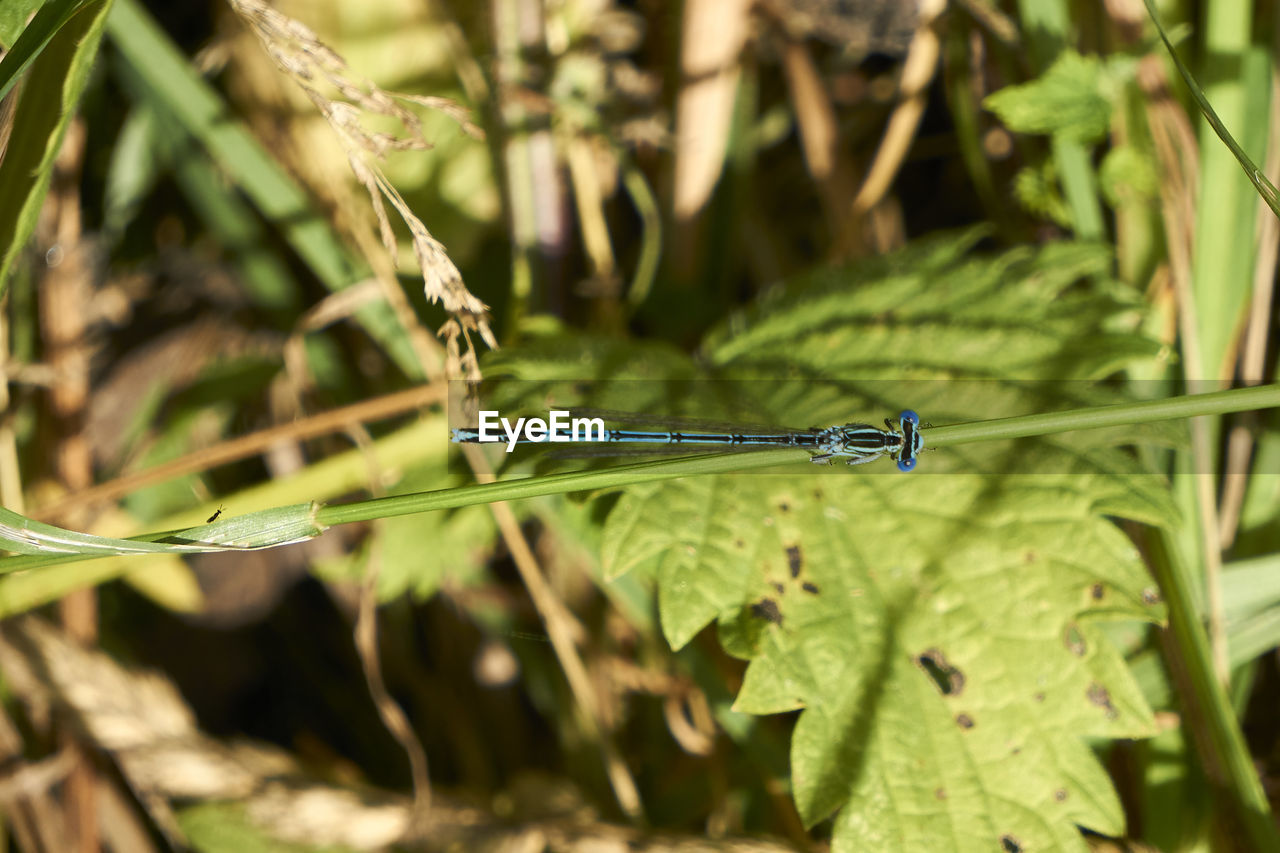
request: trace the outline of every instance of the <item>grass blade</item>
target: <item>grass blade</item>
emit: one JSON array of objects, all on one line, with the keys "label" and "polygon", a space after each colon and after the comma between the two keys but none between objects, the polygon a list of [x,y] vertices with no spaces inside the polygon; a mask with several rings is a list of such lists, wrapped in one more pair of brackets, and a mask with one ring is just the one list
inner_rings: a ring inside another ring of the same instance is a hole
[{"label": "grass blade", "polygon": [[12,47],[0,62],[0,99],[8,94],[16,83],[22,72],[30,66],[64,25],[78,12],[95,2],[95,0],[53,0],[39,8],[29,25],[23,29]]},{"label": "grass blade", "polygon": [[[104,21],[112,0],[91,0],[78,6],[80,14],[69,14],[65,23],[43,41],[43,50],[30,62],[30,71],[16,108],[13,127],[4,159],[0,164],[0,292],[4,291],[13,263],[31,235],[51,179],[54,162],[69,123],[79,102],[100,44]],[[52,26],[47,20],[41,27]]]},{"label": "grass blade", "polygon": [[1175,65],[1206,120],[1234,156],[1259,194],[1276,215],[1280,218],[1280,194],[1225,127],[1199,86],[1179,57],[1162,25],[1151,0],[1144,0],[1147,9]]}]

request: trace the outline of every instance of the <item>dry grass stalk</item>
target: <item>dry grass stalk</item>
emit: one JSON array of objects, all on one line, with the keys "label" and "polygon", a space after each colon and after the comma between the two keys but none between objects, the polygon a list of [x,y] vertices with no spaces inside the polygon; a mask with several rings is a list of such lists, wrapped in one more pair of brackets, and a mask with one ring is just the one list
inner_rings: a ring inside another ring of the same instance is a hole
[{"label": "dry grass stalk", "polygon": [[[396,254],[396,240],[384,202],[389,202],[409,229],[415,256],[422,270],[427,299],[438,302],[458,320],[443,327],[446,335],[475,330],[490,348],[498,346],[489,326],[488,306],[469,292],[443,244],[437,241],[383,174],[378,164],[389,152],[427,149],[432,146],[424,137],[420,118],[404,106],[405,101],[443,112],[459,123],[465,132],[481,138],[484,132],[470,120],[468,109],[447,98],[390,93],[370,81],[353,76],[342,57],[322,42],[309,27],[267,6],[262,0],[228,0],[233,10],[246,22],[278,67],[292,77],[328,122],[346,151],[354,175],[370,196],[384,248],[394,258]],[[394,118],[405,131],[402,135],[369,131],[362,122],[370,114]],[[337,92],[338,100],[320,91],[323,85]]]}]

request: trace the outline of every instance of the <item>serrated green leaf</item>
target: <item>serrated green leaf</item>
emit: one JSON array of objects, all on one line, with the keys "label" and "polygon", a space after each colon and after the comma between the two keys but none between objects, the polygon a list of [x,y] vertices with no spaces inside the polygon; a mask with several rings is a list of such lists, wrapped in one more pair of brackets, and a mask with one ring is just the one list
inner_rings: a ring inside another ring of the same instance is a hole
[{"label": "serrated green leaf", "polygon": [[[659,582],[659,610],[663,631],[674,650],[680,648],[715,617],[740,607],[745,596],[760,588],[759,577],[755,577],[764,541],[768,541],[754,518],[743,515],[756,509],[754,502],[738,502],[734,479],[710,477],[690,481],[680,490],[662,486],[628,490],[610,515],[602,555],[607,577],[617,577],[639,564],[646,564]],[[656,515],[667,518],[666,526],[651,524]]]},{"label": "serrated green leaf", "polygon": [[1005,87],[984,99],[984,106],[997,114],[1005,125],[1015,132],[1050,135],[1055,134],[1080,143],[1096,142],[1105,137],[1109,127],[1111,104],[1101,91],[1103,80],[1102,66],[1097,57],[1085,57],[1071,50],[1063,50],[1053,64],[1041,77],[1024,84]]},{"label": "serrated green leaf", "polygon": [[[1129,428],[946,447],[921,459],[919,474],[877,476],[870,466],[844,472],[704,477],[627,487],[606,520],[601,555],[608,577],[641,570],[656,578],[662,631],[676,648],[715,622],[728,652],[751,661],[734,709],[755,714],[802,710],[792,742],[793,787],[801,814],[809,825],[836,814],[833,850],[897,851],[1020,849],[1083,851],[1077,826],[1122,835],[1123,810],[1085,737],[1143,737],[1154,733],[1152,715],[1119,654],[1098,628],[1100,620],[1162,620],[1155,584],[1113,517],[1171,526],[1178,519],[1164,482],[1116,447],[1141,436]],[[539,380],[522,389],[544,401],[549,390],[583,390],[595,376],[615,408],[639,394],[635,410],[682,412],[690,376],[778,379],[740,384],[760,422],[840,423],[910,406],[938,425],[1115,401],[1092,383],[1157,348],[1144,338],[1105,330],[1130,306],[1109,296],[1110,254],[1100,245],[1067,243],[982,257],[970,253],[982,231],[936,238],[855,268],[815,272],[727,322],[703,347],[704,367],[623,343],[548,337],[526,358],[510,350],[502,362],[507,375]],[[661,374],[670,357],[673,382],[625,383],[617,378]],[[572,349],[578,354],[572,371],[545,353]],[[1177,441],[1177,432],[1158,428],[1142,440]]]},{"label": "serrated green leaf", "polygon": [[876,381],[907,378],[981,377],[1048,380],[1097,379],[1158,350],[1156,343],[1132,335],[1101,332],[1104,321],[1121,309],[1106,293],[1079,291],[1081,278],[1106,277],[1111,264],[1107,247],[1088,243],[1065,243],[1017,249],[989,257],[957,257],[957,250],[981,236],[981,231],[924,241],[868,269],[823,270],[794,282],[783,295],[733,319],[703,347],[718,369],[736,377],[757,371],[776,377],[781,370],[795,376],[858,377]]},{"label": "serrated green leaf", "polygon": [[[613,571],[649,560],[658,579],[662,625],[673,646],[680,646],[712,620],[756,623],[759,643],[734,709],[759,714],[806,708],[794,735],[792,761],[797,804],[810,825],[843,807],[836,849],[927,850],[993,848],[1003,833],[1030,840],[1058,821],[1053,849],[1082,849],[1071,823],[1118,835],[1124,826],[1104,773],[1079,739],[1084,734],[1137,738],[1154,732],[1150,713],[1118,655],[1087,622],[1097,618],[1160,619],[1161,612],[1136,551],[1096,507],[1125,500],[1126,482],[1074,477],[1017,477],[997,485],[986,477],[843,477],[834,488],[830,478],[706,478],[629,491],[609,518],[604,539]],[[924,668],[923,658],[946,670],[947,696]],[[1023,805],[1025,820],[1010,820],[1004,801]]]}]

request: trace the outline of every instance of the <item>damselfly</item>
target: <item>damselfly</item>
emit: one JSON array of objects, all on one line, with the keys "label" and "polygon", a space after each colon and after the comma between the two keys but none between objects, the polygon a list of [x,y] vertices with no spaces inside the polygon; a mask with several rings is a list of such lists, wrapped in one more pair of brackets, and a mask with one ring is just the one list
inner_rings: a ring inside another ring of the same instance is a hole
[{"label": "damselfly", "polygon": [[[897,427],[886,417],[884,430],[861,422],[818,429],[767,431],[706,431],[689,429],[658,431],[604,428],[606,418],[573,418],[573,433],[557,432],[557,426],[567,430],[571,422],[567,419],[558,422],[554,411],[550,423],[540,419],[519,419],[514,428],[504,419],[486,425],[483,415],[497,415],[492,412],[482,413],[482,427],[452,429],[451,441],[458,443],[506,443],[509,451],[519,444],[550,442],[568,442],[594,444],[696,445],[735,448],[799,447],[812,450],[811,461],[818,464],[832,464],[840,457],[849,465],[864,464],[886,455],[896,461],[899,469],[907,473],[914,468],[924,444],[919,425],[919,417],[914,411],[906,410],[899,415]],[[579,426],[586,435],[579,436]]]}]

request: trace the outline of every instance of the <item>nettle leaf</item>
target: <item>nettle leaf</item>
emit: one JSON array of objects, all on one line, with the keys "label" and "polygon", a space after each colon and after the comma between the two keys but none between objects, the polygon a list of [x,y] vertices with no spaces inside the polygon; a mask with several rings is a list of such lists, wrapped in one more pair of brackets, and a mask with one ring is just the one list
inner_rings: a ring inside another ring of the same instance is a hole
[{"label": "nettle leaf", "polygon": [[[1178,519],[1163,479],[1147,472],[1124,443],[1178,441],[1177,429],[1102,431],[926,450],[915,474],[899,475],[884,460],[855,468],[805,466],[775,474],[691,478],[626,488],[605,521],[601,550],[607,577],[639,570],[657,581],[661,630],[676,649],[714,622],[725,650],[750,662],[735,708],[758,715],[800,710],[791,753],[795,801],[808,825],[833,818],[833,851],[1086,850],[1077,827],[1122,835],[1124,816],[1109,779],[1085,739],[1154,735],[1153,717],[1120,655],[1100,631],[1100,620],[1162,620],[1164,611],[1138,554],[1113,519],[1172,526]],[[910,406],[934,425],[1115,401],[1096,381],[1159,350],[1150,340],[1119,330],[1134,306],[1114,296],[1106,248],[1070,242],[983,256],[973,252],[982,230],[922,241],[897,254],[797,279],[709,335],[697,362],[622,341],[578,341],[575,362],[557,367],[538,348],[567,349],[567,339],[540,342],[529,357],[507,351],[506,375],[534,381],[536,397],[603,387],[619,409],[635,394],[635,411],[685,413],[691,388],[717,400],[749,396],[755,422],[809,426],[879,419]],[[618,377],[658,377],[667,370],[672,382],[618,383]]]},{"label": "nettle leaf", "polygon": [[1109,127],[1111,104],[1104,90],[1107,83],[1106,71],[1097,56],[1084,57],[1072,50],[1064,50],[1053,64],[1041,77],[1020,85],[1007,86],[984,99],[984,106],[997,114],[1005,125],[1014,132],[1037,134],[1054,134],[1083,143],[1097,142],[1105,137]]},{"label": "nettle leaf", "polygon": [[628,489],[606,523],[604,559],[613,576],[641,565],[657,579],[662,630],[677,648],[718,618],[725,648],[751,660],[735,709],[759,715],[804,709],[793,736],[792,765],[796,804],[809,825],[838,810],[834,849],[919,850],[998,849],[998,838],[1017,838],[1021,849],[1083,850],[1076,823],[1113,836],[1123,834],[1123,816],[1105,773],[1081,738],[1154,735],[1152,716],[1117,652],[1090,625],[1099,618],[1159,619],[1154,588],[1130,542],[1098,509],[1125,503],[1133,483],[1107,476],[1044,475],[997,482],[982,476],[808,476],[792,478],[748,476],[708,478]]},{"label": "nettle leaf", "polygon": [[821,270],[792,283],[782,294],[731,320],[724,329],[708,338],[707,354],[718,367],[739,373],[756,368],[775,373],[782,367],[794,375],[876,379],[927,377],[1056,380],[1101,378],[1141,357],[1152,357],[1159,351],[1155,342],[1130,334],[1105,331],[1103,323],[1128,307],[1093,289],[1081,289],[1082,279],[1107,280],[1111,265],[1110,251],[1103,244],[1063,243],[1013,249],[993,257],[971,256],[966,252],[985,235],[979,228],[923,241],[876,263],[861,262],[856,269]]},{"label": "nettle leaf", "polygon": [[[735,708],[757,714],[802,710],[792,742],[793,787],[807,825],[835,816],[833,850],[899,851],[1022,849],[1084,851],[1079,826],[1106,834],[1124,834],[1123,812],[1106,773],[1084,739],[1146,737],[1155,733],[1152,715],[1120,655],[1098,630],[1099,619],[1162,620],[1157,590],[1114,516],[1167,525],[1177,522],[1164,482],[1115,448],[1125,434],[1085,433],[1037,441],[951,448],[923,457],[919,474],[877,476],[870,465],[841,473],[707,478],[629,488],[607,519],[602,555],[611,576],[640,568],[658,581],[661,627],[676,648],[714,621],[726,650],[751,661]],[[1108,257],[1100,248],[1070,243],[982,258],[967,254],[979,233],[935,240],[857,271],[821,272],[739,318],[711,338],[705,355],[722,375],[784,370],[805,380],[777,384],[762,410],[831,412],[840,401],[913,407],[939,422],[979,418],[1091,399],[1100,392],[1088,381],[1156,351],[1148,340],[1103,329],[1128,307],[1103,294]],[[990,473],[1012,459],[1016,475],[994,476]]]}]

